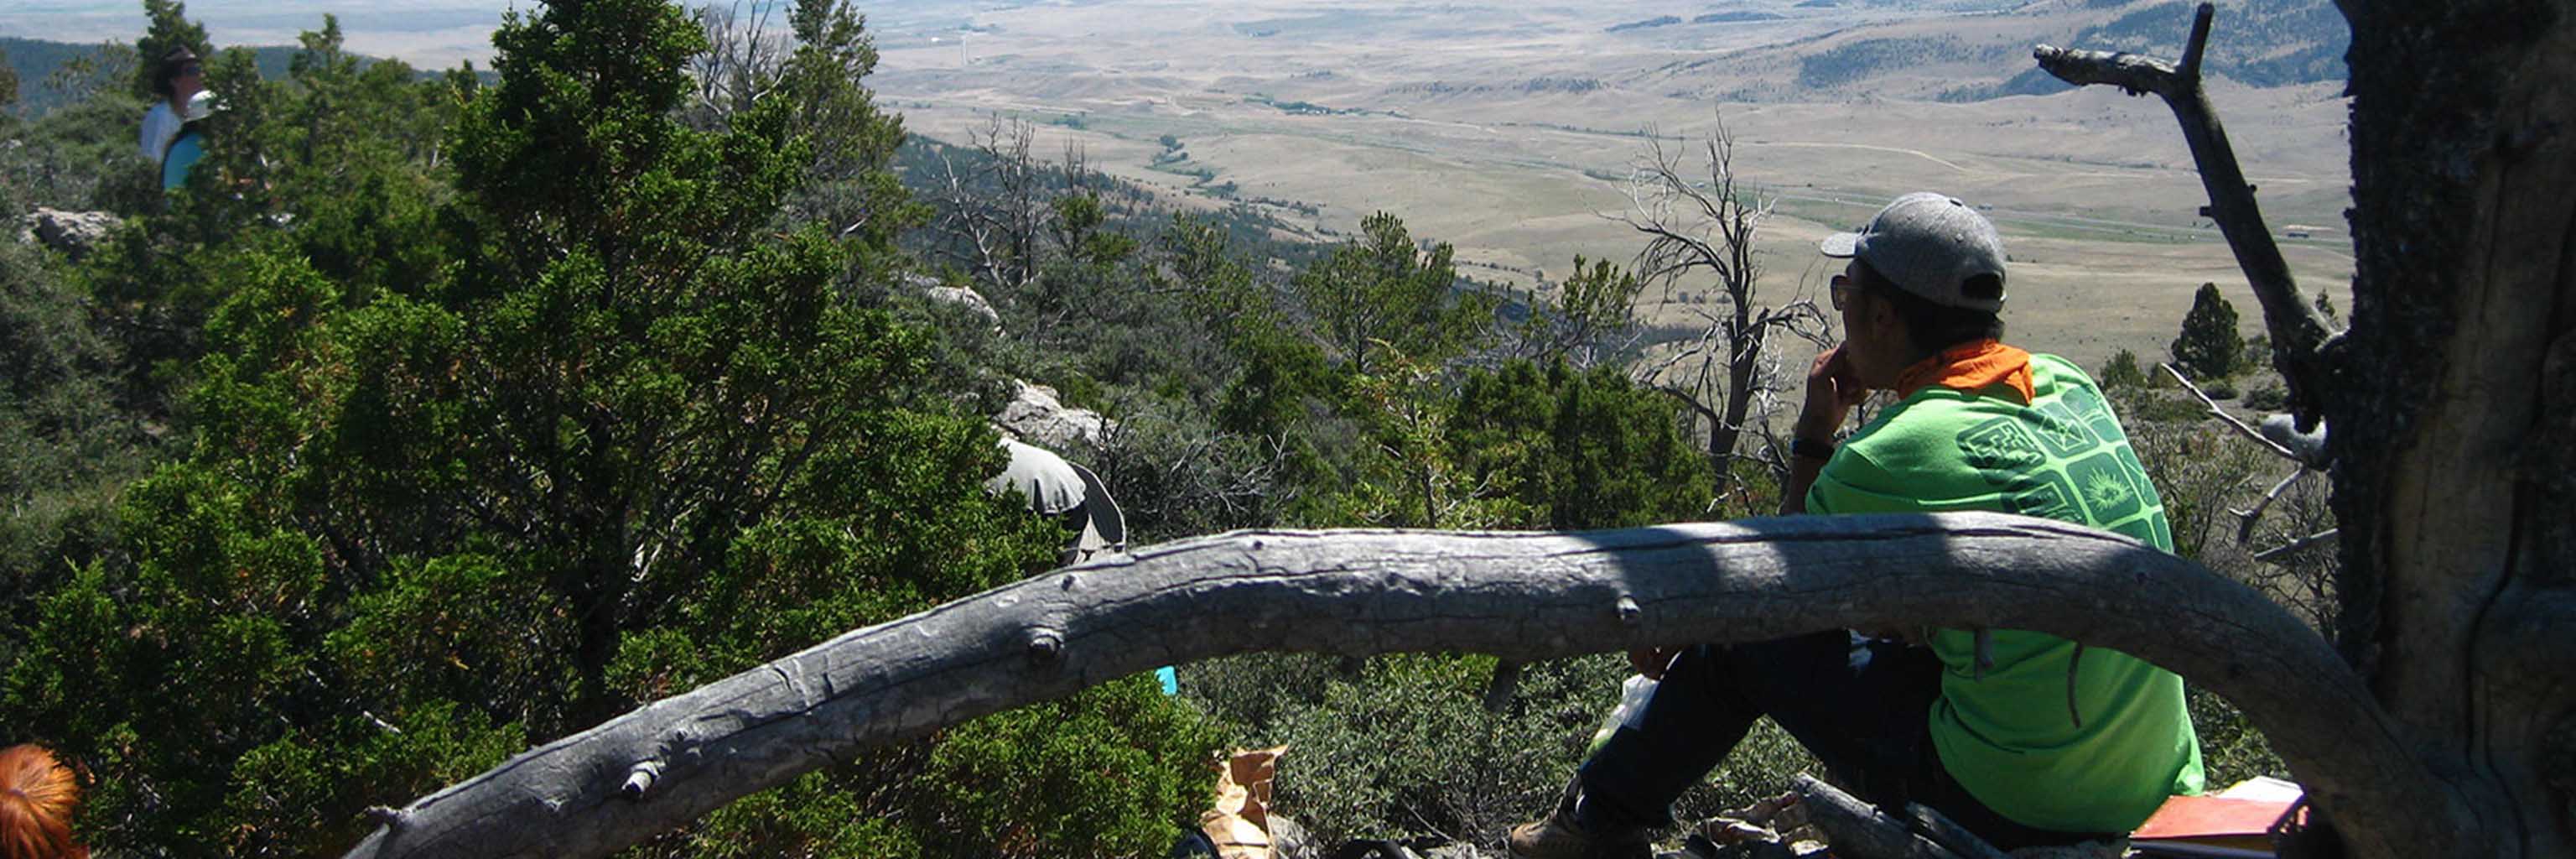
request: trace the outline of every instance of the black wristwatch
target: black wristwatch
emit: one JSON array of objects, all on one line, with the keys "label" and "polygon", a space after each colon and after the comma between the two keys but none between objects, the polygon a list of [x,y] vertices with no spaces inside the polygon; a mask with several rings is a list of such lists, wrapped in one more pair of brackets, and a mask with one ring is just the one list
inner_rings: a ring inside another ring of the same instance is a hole
[{"label": "black wristwatch", "polygon": [[1792,440],[1790,450],[1793,456],[1821,460],[1829,460],[1833,455],[1837,446],[1832,442],[1800,437]]}]

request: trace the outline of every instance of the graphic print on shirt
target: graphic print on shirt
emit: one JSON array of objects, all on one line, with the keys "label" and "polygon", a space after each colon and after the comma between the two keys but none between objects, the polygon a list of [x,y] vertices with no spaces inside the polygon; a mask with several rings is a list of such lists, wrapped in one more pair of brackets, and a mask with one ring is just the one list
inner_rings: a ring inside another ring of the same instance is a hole
[{"label": "graphic print on shirt", "polygon": [[2005,495],[2006,504],[2013,513],[2093,525],[2156,545],[2169,545],[2170,526],[2154,489],[2106,403],[2089,389],[2072,385],[2064,396],[2050,398],[2017,414],[1986,421],[1960,433],[1955,440],[1966,462]]}]

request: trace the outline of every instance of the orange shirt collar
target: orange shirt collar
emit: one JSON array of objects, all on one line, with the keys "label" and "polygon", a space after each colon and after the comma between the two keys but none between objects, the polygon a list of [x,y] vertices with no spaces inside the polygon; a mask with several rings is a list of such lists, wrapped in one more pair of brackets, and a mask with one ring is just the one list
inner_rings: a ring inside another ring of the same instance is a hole
[{"label": "orange shirt collar", "polygon": [[1907,368],[1898,377],[1896,388],[1901,399],[1932,385],[1972,393],[2000,384],[2006,385],[2018,395],[2022,404],[2027,405],[2035,398],[2029,352],[1992,340],[1982,340],[1956,345]]}]

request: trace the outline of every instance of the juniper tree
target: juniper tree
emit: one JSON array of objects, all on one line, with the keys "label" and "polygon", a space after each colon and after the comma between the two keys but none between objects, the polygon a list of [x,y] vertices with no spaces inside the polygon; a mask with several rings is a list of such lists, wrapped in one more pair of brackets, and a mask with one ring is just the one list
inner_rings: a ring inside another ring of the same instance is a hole
[{"label": "juniper tree", "polygon": [[[351,127],[311,107],[325,95],[354,119],[400,111],[409,86],[374,88],[337,53],[328,28],[310,37],[305,89],[272,92],[234,126],[278,163],[233,205],[263,213],[259,228],[207,234],[193,262],[212,305],[185,397],[188,455],[125,491],[122,554],[90,564],[39,600],[0,717],[83,760],[102,778],[91,804],[100,846],[195,855],[319,855],[346,848],[368,824],[361,815],[647,701],[838,633],[1017,578],[1050,562],[1062,531],[985,495],[977,479],[1002,467],[992,434],[926,372],[924,336],[854,302],[847,280],[891,277],[886,253],[819,225],[776,231],[780,202],[808,184],[813,152],[787,94],[761,99],[717,130],[689,129],[672,119],[700,33],[679,10],[652,0],[591,0],[509,17],[497,37],[497,85],[431,88],[465,101],[433,168],[408,160],[399,126]],[[849,762],[650,846],[654,854],[995,855],[1137,853],[1157,848],[1207,788],[1197,765],[1214,739],[1140,680]],[[955,805],[1003,771],[1022,779],[999,807]]]},{"label": "juniper tree", "polygon": [[1382,353],[1390,351],[1418,359],[1436,361],[1461,352],[1484,334],[1491,321],[1491,303],[1486,296],[1453,294],[1456,281],[1450,244],[1436,243],[1427,250],[1418,247],[1400,218],[1381,211],[1362,220],[1362,235],[1338,249],[1331,256],[1299,272],[1291,288],[1313,319],[1324,345],[1352,372],[1366,373],[1376,369]]},{"label": "juniper tree", "polygon": [[2179,336],[2170,345],[2169,350],[2176,364],[2193,377],[2201,379],[2223,378],[2235,372],[2243,356],[2245,343],[2238,331],[2238,314],[2214,283],[2204,283],[2195,294],[2193,305],[2184,318]]}]

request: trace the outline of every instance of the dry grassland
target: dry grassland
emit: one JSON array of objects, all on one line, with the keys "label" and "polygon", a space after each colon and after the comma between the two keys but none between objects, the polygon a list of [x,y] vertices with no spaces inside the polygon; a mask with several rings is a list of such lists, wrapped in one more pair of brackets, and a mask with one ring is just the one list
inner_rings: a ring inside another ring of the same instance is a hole
[{"label": "dry grassland", "polygon": [[[1097,168],[1180,193],[1200,181],[1150,165],[1165,133],[1180,139],[1189,157],[1175,168],[1209,171],[1245,196],[1317,203],[1318,217],[1278,211],[1319,237],[1353,229],[1361,216],[1380,209],[1402,215],[1417,235],[1452,242],[1472,276],[1531,285],[1530,272],[1562,273],[1576,254],[1625,261],[1640,245],[1626,228],[1599,215],[1630,206],[1626,179],[1658,135],[1668,149],[1691,152],[1722,123],[1736,138],[1738,172],[1778,201],[1763,240],[1767,295],[1812,294],[1823,271],[1812,244],[1830,230],[1851,228],[1896,192],[1935,188],[1990,207],[2015,256],[2009,316],[2018,340],[2095,365],[2119,347],[2159,357],[2201,281],[2232,285],[2252,335],[2260,324],[2225,244],[2195,213],[2203,194],[2170,116],[2159,102],[2097,90],[1949,105],[1930,99],[1962,81],[1994,82],[2026,68],[2029,44],[2065,39],[2103,14],[2046,2],[2007,16],[1876,9],[1827,16],[1786,3],[1750,4],[1794,20],[1603,31],[1619,22],[1708,11],[1698,3],[1603,4],[1603,8],[1265,1],[1223,4],[1112,0],[1083,4],[909,11],[899,20],[872,19],[885,58],[874,84],[914,131],[957,142],[997,113],[1043,123],[1041,153],[1079,144]],[[2292,265],[2311,290],[2348,283],[2352,264],[2340,228],[2348,200],[2342,101],[2329,84],[2259,90],[2219,81],[2213,94],[2274,223],[2334,227],[2289,247]],[[1999,59],[1899,67],[1829,100],[1744,100],[1791,84],[1802,56],[1863,39],[1960,39]],[[1689,305],[1642,307],[1657,322],[1687,323]]]}]

